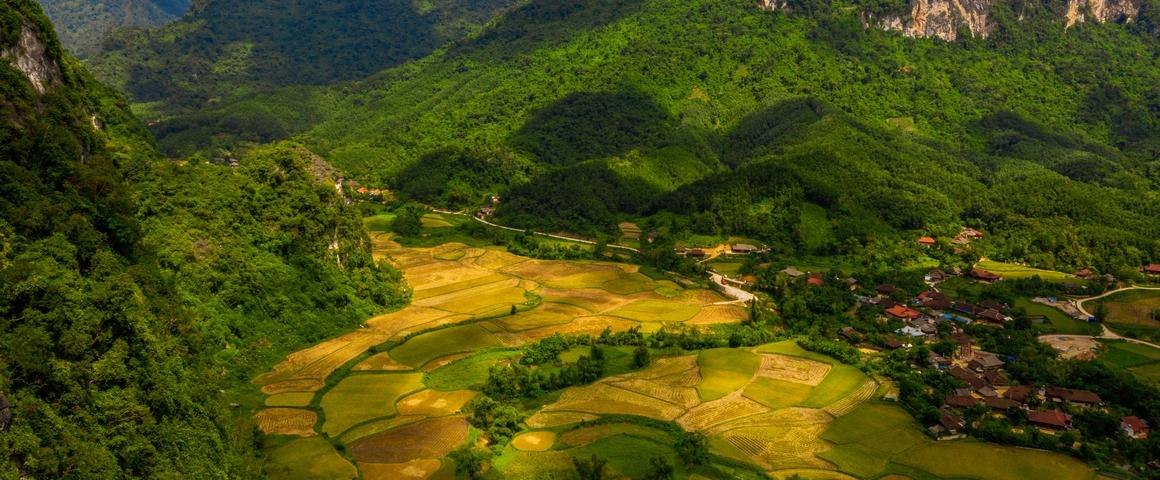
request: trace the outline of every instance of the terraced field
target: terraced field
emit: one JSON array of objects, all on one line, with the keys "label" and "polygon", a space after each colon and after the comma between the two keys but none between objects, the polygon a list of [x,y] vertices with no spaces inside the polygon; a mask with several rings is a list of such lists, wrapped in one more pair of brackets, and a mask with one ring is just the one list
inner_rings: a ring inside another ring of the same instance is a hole
[{"label": "terraced field", "polygon": [[[327,436],[345,446],[343,455],[331,445],[324,476],[307,467],[288,468],[289,457],[273,456],[266,470],[288,478],[329,478],[353,464],[365,478],[423,478],[452,475],[445,454],[468,440],[468,429],[460,411],[477,393],[491,366],[510,362],[521,345],[558,333],[599,333],[607,327],[620,331],[636,326],[655,331],[664,322],[682,322],[699,317],[699,323],[738,322],[747,315],[743,307],[712,305],[730,300],[711,291],[681,289],[671,282],[653,280],[637,272],[636,266],[601,262],[535,261],[503,251],[449,244],[431,248],[403,248],[382,235],[373,238],[377,259],[389,261],[402,270],[414,293],[411,306],[366,320],[364,327],[294,353],[255,381],[268,396],[265,408],[254,416],[265,433],[279,437]],[[673,418],[685,411],[668,403],[696,404],[696,380],[685,375],[668,385],[638,384],[629,380],[620,387],[602,384],[608,390],[597,399],[628,408],[636,404],[642,414]],[[528,423],[544,426],[594,419],[586,414],[545,412]],[[523,455],[543,454],[554,435],[532,433],[520,440]]]}]

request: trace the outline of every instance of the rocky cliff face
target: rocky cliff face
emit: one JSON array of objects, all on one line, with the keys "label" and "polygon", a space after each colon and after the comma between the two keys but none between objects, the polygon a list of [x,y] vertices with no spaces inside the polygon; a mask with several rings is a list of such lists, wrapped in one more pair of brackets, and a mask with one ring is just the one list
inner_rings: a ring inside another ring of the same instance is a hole
[{"label": "rocky cliff face", "polygon": [[63,78],[59,64],[49,56],[45,43],[32,25],[25,23],[22,28],[20,37],[16,44],[6,49],[0,50],[0,57],[25,74],[37,92],[43,94],[50,88],[60,85]]},{"label": "rocky cliff face", "polygon": [[[899,32],[912,37],[935,37],[949,41],[955,40],[960,33],[969,31],[971,35],[987,36],[994,26],[988,22],[988,14],[996,0],[909,0],[910,13],[904,16],[891,15],[877,16],[866,14],[862,16],[864,25]],[[1143,0],[1067,0],[1066,17],[1060,20],[1065,29],[1081,22],[1134,21],[1139,14]],[[786,10],[790,8],[787,0],[758,0],[760,7],[769,10]]]}]

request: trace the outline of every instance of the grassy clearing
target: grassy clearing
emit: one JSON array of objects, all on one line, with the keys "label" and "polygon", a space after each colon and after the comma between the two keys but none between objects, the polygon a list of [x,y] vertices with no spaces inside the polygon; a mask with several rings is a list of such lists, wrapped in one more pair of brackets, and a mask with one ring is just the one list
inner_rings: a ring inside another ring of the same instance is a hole
[{"label": "grassy clearing", "polygon": [[658,441],[668,442],[668,438],[663,438],[656,441],[632,435],[625,435],[621,434],[605,438],[588,445],[572,449],[566,451],[570,456],[588,459],[594,454],[608,461],[607,467],[619,474],[631,478],[643,478],[648,472],[650,467],[649,460],[655,457],[663,458],[678,471],[678,478],[683,477],[680,464],[673,449],[664,445]]},{"label": "grassy clearing", "polygon": [[332,436],[336,436],[352,426],[367,420],[396,414],[395,402],[403,395],[422,388],[422,375],[414,373],[391,373],[389,374],[360,374],[352,375],[344,379],[323,397],[320,404],[327,417],[322,430]]},{"label": "grassy clearing", "polygon": [[857,368],[849,365],[839,364],[834,366],[819,385],[811,390],[809,396],[802,401],[801,406],[816,408],[821,408],[832,404],[848,396],[866,381],[866,376]]},{"label": "grassy clearing", "polygon": [[1093,302],[1085,306],[1089,312],[1095,312],[1099,304],[1103,304],[1107,311],[1107,322],[1112,323],[1152,328],[1160,328],[1160,322],[1152,318],[1153,313],[1160,309],[1160,290],[1132,290],[1115,294]]},{"label": "grassy clearing", "polygon": [[396,216],[392,213],[383,213],[363,218],[363,225],[366,230],[370,232],[386,232],[391,231],[391,224],[394,220]]},{"label": "grassy clearing", "polygon": [[1122,368],[1135,367],[1160,361],[1160,350],[1145,345],[1124,341],[1101,340],[1101,343],[1107,348],[1098,356],[1099,360],[1112,366]]},{"label": "grassy clearing", "polygon": [[1095,476],[1093,471],[1083,463],[1065,455],[1036,450],[1007,447],[970,440],[939,442],[928,439],[918,431],[918,427],[907,413],[895,405],[871,402],[863,405],[849,414],[836,419],[821,437],[838,445],[818,456],[834,463],[842,471],[863,478],[872,478],[886,473],[892,464],[908,467],[942,477],[953,478],[983,478],[1005,480],[1032,478],[1048,478],[1066,480],[1088,480]]},{"label": "grassy clearing", "polygon": [[760,357],[748,351],[737,349],[722,348],[703,351],[698,357],[698,362],[703,380],[696,388],[703,401],[715,400],[737,390],[749,382],[761,364]]},{"label": "grassy clearing", "polygon": [[264,470],[268,478],[275,480],[341,479],[354,479],[359,477],[357,468],[337,453],[330,443],[320,438],[309,438],[292,441],[268,451]]},{"label": "grassy clearing", "polygon": [[1130,368],[1129,370],[1143,378],[1146,381],[1156,384],[1160,384],[1160,363],[1153,363]]},{"label": "grassy clearing", "polygon": [[801,207],[799,229],[804,246],[810,251],[815,251],[835,241],[832,225],[824,208],[813,203],[805,203]]},{"label": "grassy clearing", "polygon": [[1089,335],[1099,332],[1099,326],[1075,319],[1056,308],[1021,298],[1015,301],[1014,307],[1023,309],[1029,316],[1039,315],[1044,317],[1045,321],[1038,328],[1045,333],[1053,333],[1075,335]]},{"label": "grassy clearing", "polygon": [[734,277],[739,273],[743,263],[739,262],[719,261],[714,260],[709,263],[709,266],[719,273],[730,277]]},{"label": "grassy clearing", "polygon": [[428,213],[422,217],[421,222],[423,228],[448,228],[456,226],[459,222],[453,222],[447,217],[441,214],[433,213]]},{"label": "grassy clearing", "polygon": [[780,409],[799,405],[810,395],[813,388],[808,385],[769,378],[758,378],[743,391],[745,396],[772,409]]},{"label": "grassy clearing", "polygon": [[479,388],[486,380],[491,366],[509,362],[518,355],[518,351],[510,350],[503,350],[478,353],[466,358],[456,361],[427,373],[424,377],[424,384],[435,390],[450,391]]},{"label": "grassy clearing", "polygon": [[434,359],[451,354],[501,346],[500,340],[478,324],[471,324],[442,329],[419,335],[396,347],[390,351],[391,357],[406,365],[418,367]]},{"label": "grassy clearing", "polygon": [[1039,269],[1025,266],[989,260],[984,260],[977,263],[975,267],[980,268],[999,275],[1005,278],[1030,278],[1038,275],[1042,280],[1053,282],[1063,282],[1084,283],[1083,281],[1071,274],[1056,271]]}]

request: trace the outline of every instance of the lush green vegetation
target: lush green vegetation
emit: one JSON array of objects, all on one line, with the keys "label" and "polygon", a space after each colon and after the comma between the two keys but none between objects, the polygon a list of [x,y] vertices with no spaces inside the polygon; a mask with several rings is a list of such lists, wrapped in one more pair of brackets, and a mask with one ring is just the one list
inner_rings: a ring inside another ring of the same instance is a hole
[{"label": "lush green vegetation", "polygon": [[[292,9],[280,2],[201,2],[193,7],[190,14],[178,21],[155,30],[120,30],[111,35],[100,53],[89,60],[101,78],[120,87],[136,101],[150,106],[141,110],[147,120],[160,122],[153,128],[165,153],[188,154],[194,149],[232,145],[239,141],[264,142],[283,138],[324,118],[335,98],[331,93],[316,93],[306,88],[292,87],[265,95],[276,87],[326,84],[367,77],[385,68],[427,55],[444,43],[471,34],[498,12],[510,5],[512,0],[432,1],[416,2],[393,0],[371,4],[365,2],[312,0],[296,3]],[[298,101],[309,97],[308,105]]]},{"label": "lush green vegetation", "polygon": [[[0,62],[0,284],[0,391],[12,404],[12,425],[0,438],[0,476],[50,478],[179,477],[210,478],[257,477],[249,379],[291,349],[353,327],[361,319],[406,298],[396,271],[374,264],[357,213],[336,195],[325,164],[296,146],[274,146],[250,151],[239,169],[210,165],[196,159],[178,164],[158,159],[141,124],[132,117],[124,100],[93,80],[75,61],[63,54],[46,18],[30,0],[0,1],[0,51],[7,51],[27,26],[45,47],[44,63],[55,80],[42,95],[9,61]],[[230,403],[246,404],[247,408],[231,409]]]},{"label": "lush green vegetation", "polygon": [[56,31],[64,46],[75,55],[86,56],[100,51],[101,45],[111,29],[127,27],[150,27],[162,25],[182,16],[190,4],[190,0],[124,0],[102,1],[80,0],[38,0],[44,11],[56,27]]}]

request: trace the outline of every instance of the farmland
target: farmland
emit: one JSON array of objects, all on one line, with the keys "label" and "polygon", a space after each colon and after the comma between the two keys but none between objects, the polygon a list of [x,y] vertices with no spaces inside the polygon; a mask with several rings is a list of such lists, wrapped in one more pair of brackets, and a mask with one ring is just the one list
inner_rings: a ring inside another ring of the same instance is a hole
[{"label": "farmland", "polygon": [[[635,266],[609,263],[531,260],[497,249],[448,244],[427,248],[406,248],[381,237],[375,239],[379,255],[400,267],[414,292],[412,306],[368,319],[362,328],[296,352],[255,381],[268,398],[254,419],[270,439],[266,470],[273,478],[452,478],[455,474],[449,452],[476,441],[479,431],[469,426],[470,402],[479,397],[492,368],[519,364],[523,346],[558,333],[600,334],[606,327],[617,333],[636,326],[646,333],[671,324],[740,323],[748,312],[716,293],[642,275]],[[604,349],[604,371],[600,379],[524,402],[525,418],[509,443],[497,445],[488,478],[572,478],[574,458],[601,457],[612,476],[642,477],[655,457],[671,464],[677,479],[690,476],[674,447],[684,431],[701,432],[707,440],[715,471],[735,478],[786,477],[797,473],[805,478],[851,478],[910,472],[925,477],[992,477],[979,466],[924,461],[973,454],[1017,465],[1028,475],[1054,475],[1057,469],[1074,469],[1066,457],[968,442],[934,442],[927,439],[904,411],[875,399],[880,384],[862,372],[787,340],[753,347],[666,351],[643,367],[633,366],[633,347],[612,345]],[[590,353],[587,346],[574,346],[556,355],[561,365],[574,364]],[[561,366],[549,366],[545,374],[558,372]],[[861,435],[865,431],[882,433],[877,437]],[[922,451],[922,459],[904,454]]]},{"label": "farmland", "polygon": [[975,267],[977,267],[999,275],[1005,278],[1017,279],[1018,278],[1029,278],[1037,276],[1046,281],[1057,282],[1067,282],[1084,283],[1073,275],[1057,271],[1033,268],[1027,266],[984,259],[978,262]]}]

